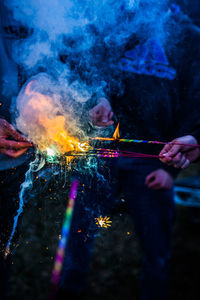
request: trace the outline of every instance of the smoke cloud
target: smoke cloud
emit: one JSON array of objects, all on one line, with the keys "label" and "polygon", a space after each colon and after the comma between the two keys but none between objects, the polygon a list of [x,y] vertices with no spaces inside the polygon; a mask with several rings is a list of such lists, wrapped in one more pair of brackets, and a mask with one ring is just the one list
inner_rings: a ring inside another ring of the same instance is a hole
[{"label": "smoke cloud", "polygon": [[[104,61],[108,62],[110,67],[121,54],[122,49],[130,38],[135,34],[139,35],[143,39],[157,36],[164,44],[166,37],[164,33],[164,26],[166,22],[167,10],[167,1],[145,0],[121,0],[117,1],[109,0],[86,0],[80,1],[76,0],[72,1],[50,0],[35,1],[31,0],[12,0],[5,1],[5,5],[12,11],[13,18],[25,26],[33,29],[33,32],[27,39],[17,40],[13,48],[13,56],[16,61],[27,69],[37,70],[38,66],[47,67],[49,72],[57,73],[63,73],[67,76],[67,66],[69,71],[68,78],[70,80],[72,76],[70,63],[80,67],[88,81],[92,74],[96,78],[105,79],[103,75],[100,76],[101,64]],[[59,64],[59,58],[61,54],[66,58],[65,72]]]},{"label": "smoke cloud", "polygon": [[[143,42],[151,38],[157,39],[164,45],[167,41],[167,34],[165,26],[169,16],[168,1],[148,0],[84,0],[80,1],[76,0],[40,0],[36,1],[30,0],[12,0],[4,1],[4,5],[10,10],[15,21],[24,26],[29,28],[31,33],[26,39],[18,39],[13,43],[12,56],[15,62],[21,66],[27,75],[36,75],[41,69],[51,76],[51,80],[43,76],[38,82],[40,95],[44,92],[43,98],[38,96],[38,91],[33,92],[34,82],[22,90],[17,100],[17,107],[19,114],[17,121],[17,127],[33,141],[34,132],[41,135],[50,124],[49,120],[54,120],[55,124],[61,121],[63,129],[66,125],[62,118],[66,120],[70,118],[70,122],[67,122],[68,130],[73,134],[80,126],[76,120],[80,117],[82,106],[77,109],[75,102],[83,104],[94,96],[98,97],[103,96],[108,97],[114,91],[119,94],[122,90],[120,69],[116,66],[128,43],[139,40]],[[40,117],[43,113],[43,119],[48,116],[48,122],[41,125]],[[37,123],[40,124],[37,128],[30,128]],[[34,97],[36,104],[31,101]]]}]

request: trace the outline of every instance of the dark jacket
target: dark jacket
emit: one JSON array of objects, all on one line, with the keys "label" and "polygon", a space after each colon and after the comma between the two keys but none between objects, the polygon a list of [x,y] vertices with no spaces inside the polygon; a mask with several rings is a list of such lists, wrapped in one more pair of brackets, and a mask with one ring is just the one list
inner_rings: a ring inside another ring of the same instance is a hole
[{"label": "dark jacket", "polygon": [[[124,93],[119,96],[114,95],[110,98],[115,113],[120,116],[121,137],[126,138],[132,138],[148,140],[155,140],[167,142],[177,137],[193,133],[199,140],[200,116],[200,29],[192,24],[189,20],[177,20],[176,26],[179,33],[177,38],[175,27],[168,38],[168,43],[163,46],[157,39],[150,39],[141,44],[136,44],[133,49],[130,44],[120,60],[118,65],[122,72]],[[158,154],[160,146],[155,146],[139,144],[140,145],[131,145],[132,151]]]}]

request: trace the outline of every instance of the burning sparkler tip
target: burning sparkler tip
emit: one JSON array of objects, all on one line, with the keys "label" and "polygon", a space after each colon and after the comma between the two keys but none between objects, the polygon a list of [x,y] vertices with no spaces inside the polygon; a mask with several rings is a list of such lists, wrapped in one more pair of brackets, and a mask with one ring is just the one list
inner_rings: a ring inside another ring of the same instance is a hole
[{"label": "burning sparkler tip", "polygon": [[111,218],[106,216],[105,217],[99,216],[101,217],[95,218],[97,226],[100,227],[107,228],[112,226],[110,225],[112,224],[109,224],[113,222],[109,219]]},{"label": "burning sparkler tip", "polygon": [[4,259],[7,259],[8,256],[11,252],[10,247],[7,247],[4,253]]}]

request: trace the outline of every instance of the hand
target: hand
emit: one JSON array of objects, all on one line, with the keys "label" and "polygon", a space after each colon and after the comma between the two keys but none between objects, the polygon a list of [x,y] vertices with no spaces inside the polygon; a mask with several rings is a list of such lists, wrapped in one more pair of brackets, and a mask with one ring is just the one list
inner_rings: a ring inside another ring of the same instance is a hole
[{"label": "hand", "polygon": [[145,184],[146,184],[148,188],[155,190],[166,189],[171,189],[173,185],[174,181],[171,175],[166,171],[162,169],[157,169],[159,170],[154,171],[147,176],[145,180]]},{"label": "hand", "polygon": [[[200,158],[200,148],[198,147],[193,147],[192,145],[196,145],[198,144],[196,139],[192,136],[191,135],[187,135],[176,139],[174,140],[170,143],[164,146],[164,147],[160,153],[161,156],[165,156],[160,160],[170,166],[172,165],[176,168],[180,168],[184,169],[188,167],[190,163],[195,161],[199,156]],[[179,145],[178,145],[175,143],[179,143],[184,145]],[[192,144],[190,145],[192,146],[185,145],[183,144]]]},{"label": "hand", "polygon": [[113,125],[114,122],[112,121],[113,113],[110,104],[108,100],[104,98],[100,98],[99,101],[99,103],[93,108],[89,111],[89,118],[93,125],[102,127],[106,127],[112,125]]},{"label": "hand", "polygon": [[11,157],[16,158],[25,153],[28,148],[33,146],[32,144],[28,142],[25,138],[14,129],[14,127],[5,120],[4,119],[0,119],[0,153],[3,154],[7,155]]}]

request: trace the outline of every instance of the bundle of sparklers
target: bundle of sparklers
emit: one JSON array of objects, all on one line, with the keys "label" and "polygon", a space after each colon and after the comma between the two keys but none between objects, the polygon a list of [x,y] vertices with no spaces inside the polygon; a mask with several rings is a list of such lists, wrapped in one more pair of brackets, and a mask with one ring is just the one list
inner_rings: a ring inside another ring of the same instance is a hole
[{"label": "bundle of sparklers", "polygon": [[74,152],[69,152],[65,153],[65,156],[76,157],[95,156],[95,157],[110,158],[127,157],[131,157],[154,158],[158,158],[162,157],[158,155],[153,155],[140,153],[134,152],[125,151],[108,149],[98,148],[94,148],[94,149],[82,152],[80,151],[79,153],[78,151]]},{"label": "bundle of sparklers", "polygon": [[[121,139],[119,135],[119,122],[118,124],[112,138],[106,137],[99,137],[91,138],[89,142],[87,143],[88,147],[89,148],[85,151],[73,151],[65,153],[66,158],[67,157],[96,156],[94,157],[107,158],[129,157],[140,158],[160,158],[164,157],[160,155],[155,155],[143,153],[134,152],[118,150],[99,148],[93,148],[88,145],[92,141],[108,142],[129,143],[144,144],[148,144],[165,145],[170,143],[158,141],[141,140],[133,139]],[[189,145],[187,146],[200,147],[200,145]],[[176,143],[179,145],[183,145],[184,144]]]}]

